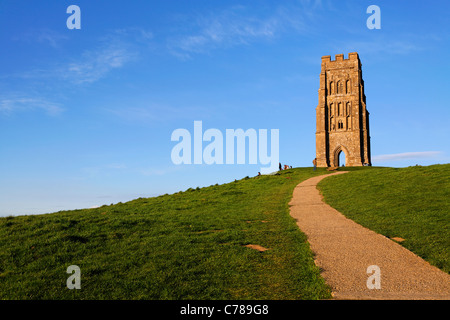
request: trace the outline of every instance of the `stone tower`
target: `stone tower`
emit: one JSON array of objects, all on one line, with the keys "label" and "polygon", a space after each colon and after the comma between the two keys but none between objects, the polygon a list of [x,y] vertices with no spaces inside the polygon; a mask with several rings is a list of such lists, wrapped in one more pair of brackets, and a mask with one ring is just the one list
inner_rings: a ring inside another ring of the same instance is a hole
[{"label": "stone tower", "polygon": [[369,126],[369,113],[366,108],[366,98],[364,92],[364,82],[362,78],[361,62],[357,53],[349,53],[348,59],[344,59],[344,54],[337,54],[333,62],[330,56],[322,56],[319,95],[319,101],[316,111],[316,158],[318,167],[336,167],[343,164],[339,162],[339,156],[342,151],[345,155],[345,166],[356,166],[371,165]]}]

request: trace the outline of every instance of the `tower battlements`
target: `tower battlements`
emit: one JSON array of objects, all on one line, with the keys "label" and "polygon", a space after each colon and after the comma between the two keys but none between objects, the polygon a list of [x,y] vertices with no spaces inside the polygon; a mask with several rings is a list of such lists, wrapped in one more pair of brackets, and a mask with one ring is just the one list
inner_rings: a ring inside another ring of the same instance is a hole
[{"label": "tower battlements", "polygon": [[359,60],[359,56],[357,52],[353,52],[348,54],[348,58],[346,59],[344,59],[344,54],[336,54],[335,56],[335,60],[331,60],[331,56],[330,55],[322,56],[322,63],[326,62],[331,63],[339,61],[350,60]]},{"label": "tower battlements", "polygon": [[348,54],[348,58],[346,59],[344,58],[344,54],[336,54],[335,56],[335,60],[331,60],[331,56],[330,55],[324,56],[322,56],[322,70],[327,69],[334,69],[346,67],[359,68],[361,67],[361,65],[358,53],[354,52]]}]

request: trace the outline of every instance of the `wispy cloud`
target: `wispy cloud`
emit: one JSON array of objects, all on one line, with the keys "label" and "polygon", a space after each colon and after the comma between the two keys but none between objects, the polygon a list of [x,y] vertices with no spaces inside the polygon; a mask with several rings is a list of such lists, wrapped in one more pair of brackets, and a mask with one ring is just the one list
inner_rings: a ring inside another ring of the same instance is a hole
[{"label": "wispy cloud", "polygon": [[60,114],[64,110],[59,103],[52,102],[42,98],[17,97],[15,98],[0,98],[0,113],[7,115],[17,112],[35,110],[40,110],[46,113],[51,116],[55,116]]},{"label": "wispy cloud", "polygon": [[[142,28],[132,27],[113,30],[102,37],[97,39],[96,46],[83,50],[77,54],[64,55],[52,64],[41,64],[32,69],[15,73],[0,75],[1,79],[5,81],[12,78],[18,78],[26,81],[21,87],[22,92],[12,95],[0,96],[0,115],[8,115],[18,112],[41,110],[51,116],[56,116],[65,110],[60,103],[52,101],[39,92],[46,91],[51,87],[53,92],[60,86],[91,84],[105,77],[114,70],[120,69],[137,58],[142,50],[152,42],[153,33]],[[68,38],[51,30],[46,29],[28,33],[21,41],[35,41],[48,44],[53,47],[60,47],[60,42]],[[36,94],[29,94],[29,92],[36,92]]]},{"label": "wispy cloud", "polygon": [[68,66],[64,67],[64,76],[69,80],[77,84],[90,83],[97,81],[114,69],[121,68],[126,63],[133,59],[136,54],[127,48],[118,44],[107,44],[109,45],[92,50],[84,52],[80,60],[69,63]]},{"label": "wispy cloud", "polygon": [[308,28],[307,20],[311,20],[313,15],[312,12],[317,7],[316,2],[312,3],[306,3],[301,7],[290,8],[281,6],[272,11],[264,17],[253,15],[250,9],[243,6],[235,6],[217,13],[213,13],[197,17],[188,29],[191,29],[190,34],[186,34],[168,39],[168,47],[171,53],[181,58],[188,58],[194,53],[206,53],[212,50],[222,47],[230,47],[238,45],[248,44],[254,41],[263,40],[270,40],[288,30],[294,30],[298,32],[305,32]]},{"label": "wispy cloud", "polygon": [[112,163],[108,165],[106,165],[106,168],[113,169],[118,169],[116,170],[125,169],[128,167],[125,164],[121,163]]},{"label": "wispy cloud", "polygon": [[120,107],[118,108],[105,108],[105,111],[118,117],[122,120],[136,122],[134,121],[144,122],[155,121],[161,119],[160,115],[162,115],[162,107],[147,107],[149,108],[141,107]]},{"label": "wispy cloud", "polygon": [[60,70],[65,77],[76,84],[91,83],[101,79],[114,69],[118,69],[123,67],[128,63],[135,60],[139,55],[140,50],[144,45],[148,45],[151,41],[153,37],[153,33],[142,28],[134,27],[128,27],[130,28],[115,29],[98,41],[99,43],[97,47],[85,51],[81,54],[81,58],[74,60]]},{"label": "wispy cloud", "polygon": [[99,40],[99,45],[95,48],[84,51],[79,59],[71,62],[61,70],[66,78],[77,84],[90,83],[94,82],[102,78],[115,69],[121,68],[138,57],[142,48],[150,43],[153,38],[153,33],[145,29],[136,27],[131,27],[114,30]]},{"label": "wispy cloud", "polygon": [[46,30],[43,30],[38,34],[36,38],[38,42],[42,43],[46,43],[50,45],[51,47],[56,48],[60,48],[62,42],[67,40],[70,38],[66,36],[55,32],[50,30],[44,29]]},{"label": "wispy cloud", "polygon": [[373,156],[371,161],[378,162],[395,161],[404,160],[421,159],[434,158],[443,154],[442,153],[441,151],[425,151],[423,152],[411,152],[392,154]]},{"label": "wispy cloud", "polygon": [[14,41],[22,41],[30,43],[31,42],[36,42],[40,44],[45,44],[50,46],[56,49],[61,48],[61,43],[69,39],[68,36],[47,28],[42,29],[32,30],[14,37],[13,38]]},{"label": "wispy cloud", "polygon": [[[45,79],[48,81],[58,81],[62,80],[71,84],[91,84],[105,77],[114,70],[121,69],[127,64],[136,60],[142,50],[151,44],[153,33],[142,28],[132,27],[113,30],[108,33],[104,36],[96,40],[97,46],[85,49],[78,53],[69,56],[61,55],[61,58],[52,65],[41,65],[38,67],[30,70],[8,75],[3,75],[2,78],[16,77],[26,79]],[[46,30],[37,34],[34,41],[43,42],[48,42],[51,46],[58,47],[59,41],[66,38],[50,30]]]},{"label": "wispy cloud", "polygon": [[141,169],[140,168],[139,173],[145,176],[162,176],[171,173],[176,172],[181,170],[181,167],[179,166],[173,166],[169,167],[165,167],[161,168],[162,167],[154,168],[147,168]]},{"label": "wispy cloud", "polygon": [[348,52],[357,51],[361,54],[368,55],[370,54],[374,55],[387,54],[404,55],[419,51],[423,49],[413,39],[409,40],[391,40],[380,38],[369,41],[358,41],[352,42],[338,43],[335,47],[335,51],[339,50],[344,52]]},{"label": "wispy cloud", "polygon": [[101,176],[108,176],[115,173],[124,171],[128,171],[129,167],[123,163],[110,163],[108,164],[103,164],[90,166],[86,166],[79,168],[80,174],[73,178],[73,179],[77,181],[84,180]]},{"label": "wispy cloud", "polygon": [[150,40],[154,39],[154,33],[146,29],[139,27],[127,27],[125,28],[116,29],[106,38],[113,38],[113,39],[118,36],[127,38],[128,39],[132,39],[137,42],[148,44]]},{"label": "wispy cloud", "polygon": [[196,115],[200,116],[204,119],[210,118],[210,113],[208,108],[191,106],[180,106],[182,107],[152,103],[145,106],[136,105],[136,106],[115,107],[111,108],[110,107],[103,109],[108,113],[114,115],[122,121],[133,123],[145,123],[143,124],[158,122],[158,123],[177,120],[178,119],[191,119]]}]

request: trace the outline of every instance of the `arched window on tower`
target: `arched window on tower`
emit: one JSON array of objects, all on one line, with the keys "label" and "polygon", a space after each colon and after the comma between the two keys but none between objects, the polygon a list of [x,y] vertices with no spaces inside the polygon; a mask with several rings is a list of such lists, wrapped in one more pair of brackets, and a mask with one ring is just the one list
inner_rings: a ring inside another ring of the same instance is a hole
[{"label": "arched window on tower", "polygon": [[340,81],[338,81],[336,85],[336,93],[338,94],[342,93],[341,86],[342,86],[342,82]]},{"label": "arched window on tower", "polygon": [[343,110],[342,105],[343,104],[339,102],[338,105],[338,116],[342,116],[343,115],[343,111],[342,108]]},{"label": "arched window on tower", "polygon": [[351,91],[350,80],[347,80],[346,83],[346,92],[347,94],[351,93]]},{"label": "arched window on tower", "polygon": [[341,120],[339,120],[338,125],[338,129],[343,129],[343,121]]},{"label": "arched window on tower", "polygon": [[334,82],[332,81],[330,82],[330,86],[329,90],[330,94],[334,94]]}]

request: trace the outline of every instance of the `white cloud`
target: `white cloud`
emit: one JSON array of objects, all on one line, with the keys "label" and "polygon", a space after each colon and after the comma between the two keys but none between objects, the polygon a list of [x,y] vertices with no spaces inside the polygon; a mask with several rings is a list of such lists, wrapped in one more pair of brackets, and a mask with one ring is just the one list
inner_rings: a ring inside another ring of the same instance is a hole
[{"label": "white cloud", "polygon": [[[124,28],[111,31],[103,37],[97,40],[97,47],[87,49],[65,61],[61,60],[53,64],[11,74],[0,75],[0,79],[18,78],[29,80],[39,80],[34,82],[39,84],[42,89],[42,82],[48,87],[57,87],[60,83],[72,85],[77,84],[89,84],[97,81],[107,76],[111,71],[122,68],[137,57],[140,50],[151,43],[153,36],[151,32],[141,28]],[[40,94],[29,95],[24,89],[22,93],[0,97],[0,114],[7,115],[17,112],[42,110],[53,117],[65,110],[60,104],[39,96]],[[45,29],[28,34],[19,40],[47,43],[51,46],[56,48],[67,37],[50,30]],[[38,88],[33,84],[27,91],[39,92]]]},{"label": "white cloud", "polygon": [[113,31],[109,37],[113,37],[119,36],[123,37],[132,38],[138,42],[146,43],[153,39],[154,36],[152,32],[148,30],[138,27],[129,27],[127,28],[117,29]]},{"label": "white cloud", "polygon": [[298,32],[304,32],[308,29],[306,20],[313,20],[316,1],[314,4],[308,3],[304,4],[300,7],[279,7],[272,11],[265,17],[256,17],[250,10],[243,6],[235,6],[217,13],[201,16],[194,20],[194,24],[186,28],[194,30],[190,32],[191,33],[168,39],[168,47],[172,54],[182,58],[189,58],[192,53],[206,53],[214,49],[221,47],[231,47],[237,45],[247,44],[259,40],[266,40],[275,38],[278,35],[289,29]]},{"label": "white cloud", "polygon": [[118,163],[113,163],[106,166],[106,167],[110,169],[125,169],[128,167],[124,164]]},{"label": "white cloud", "polygon": [[77,84],[90,83],[97,81],[103,77],[113,69],[121,68],[126,63],[133,59],[137,54],[125,46],[118,43],[111,43],[93,50],[86,51],[82,54],[82,58],[78,61],[72,62],[62,70],[64,77]]},{"label": "white cloud", "polygon": [[[165,104],[149,103],[142,107],[139,103],[135,106],[108,107],[104,109],[107,113],[114,115],[122,121],[133,123],[151,123],[173,121],[177,119],[191,119],[196,116],[196,115],[205,119],[210,117],[209,109],[205,107],[185,106],[173,106]],[[133,102],[129,103],[133,105]]]},{"label": "white cloud", "polygon": [[46,44],[56,49],[61,48],[61,43],[68,40],[69,38],[68,36],[47,28],[42,28],[44,29],[31,30],[22,34],[13,37],[12,39],[15,41],[21,41],[30,43],[32,42],[36,42],[40,44]]},{"label": "white cloud", "polygon": [[162,176],[171,173],[176,172],[181,170],[181,167],[179,166],[173,166],[169,167],[165,167],[161,168],[162,167],[154,168],[144,168],[139,170],[140,174],[144,175],[145,176]]},{"label": "white cloud", "polygon": [[440,151],[425,151],[423,152],[411,152],[392,154],[373,156],[372,159],[373,162],[400,161],[398,160],[401,160],[422,159],[427,158],[434,158],[442,154],[442,152]]},{"label": "white cloud", "polygon": [[[58,81],[62,79],[72,84],[89,84],[97,81],[108,75],[111,71],[122,68],[128,63],[134,60],[139,56],[139,52],[150,46],[153,37],[153,33],[147,30],[140,28],[124,28],[111,31],[103,37],[96,39],[97,46],[92,48],[86,49],[69,57],[56,62],[52,65],[43,66],[30,70],[7,75],[0,76],[0,78],[18,77],[24,79],[44,79]],[[59,42],[66,38],[50,30],[46,30],[37,34],[34,41],[43,42],[47,42],[53,47],[59,47]]]},{"label": "white cloud", "polygon": [[57,103],[52,102],[42,98],[17,97],[15,98],[6,98],[0,99],[0,112],[7,115],[16,112],[34,110],[41,110],[47,113],[48,115],[53,116],[59,115],[64,109]]},{"label": "white cloud", "polygon": [[132,121],[132,122],[136,121],[145,122],[152,121],[156,121],[161,119],[160,115],[164,113],[161,112],[162,108],[157,106],[158,107],[147,107],[149,108],[141,107],[129,107],[111,108],[107,108],[104,110],[118,117],[123,120],[128,121]]},{"label": "white cloud", "polygon": [[58,72],[71,81],[78,84],[91,83],[101,79],[113,70],[121,68],[138,57],[140,49],[145,45],[150,44],[153,37],[153,33],[145,29],[134,27],[117,29],[111,32],[99,40],[99,44],[96,48],[85,50],[82,54],[80,59],[71,62],[60,70]]},{"label": "white cloud", "polygon": [[69,39],[70,38],[66,36],[55,32],[51,30],[46,29],[44,30],[43,30],[37,35],[36,40],[41,43],[48,43],[51,47],[56,48],[60,48],[60,43]]},{"label": "white cloud", "polygon": [[[383,34],[372,36],[370,40],[349,40],[346,41],[338,40],[332,45],[335,52],[351,52],[356,51],[361,55],[367,56],[370,55],[374,56],[389,55],[406,55],[419,52],[424,50],[423,41],[423,36],[418,34],[410,35],[409,34],[403,35],[394,39]],[[428,45],[429,45],[437,41],[435,38],[427,38]],[[363,35],[360,30],[355,34],[361,39]]]}]

